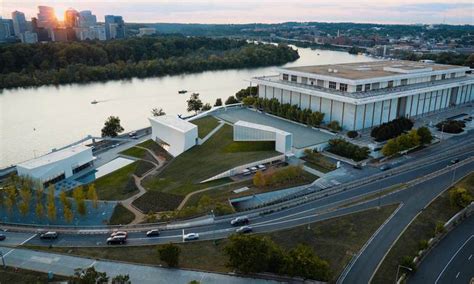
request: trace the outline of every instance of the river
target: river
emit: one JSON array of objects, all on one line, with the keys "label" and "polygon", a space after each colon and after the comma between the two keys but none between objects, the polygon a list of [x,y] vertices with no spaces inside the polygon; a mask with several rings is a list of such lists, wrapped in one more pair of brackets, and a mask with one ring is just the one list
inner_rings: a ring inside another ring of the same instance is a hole
[{"label": "river", "polygon": [[[100,135],[100,131],[106,118],[111,115],[120,117],[122,126],[128,131],[148,126],[147,118],[150,114],[152,108],[159,107],[163,108],[167,114],[186,114],[186,102],[191,92],[198,92],[203,102],[213,105],[217,97],[224,101],[240,89],[249,86],[248,79],[255,76],[276,74],[275,67],[260,68],[216,71],[141,79],[111,81],[103,83],[77,84],[9,90],[4,90],[0,95],[0,168],[5,167],[47,153],[52,149],[66,145],[89,135]],[[299,48],[300,59],[283,66],[297,66],[351,62],[371,61],[375,59],[361,55],[352,55],[345,52],[322,50],[312,50],[308,48]],[[183,89],[190,91],[184,95],[177,92]],[[90,104],[94,100],[98,100],[98,104]]]}]

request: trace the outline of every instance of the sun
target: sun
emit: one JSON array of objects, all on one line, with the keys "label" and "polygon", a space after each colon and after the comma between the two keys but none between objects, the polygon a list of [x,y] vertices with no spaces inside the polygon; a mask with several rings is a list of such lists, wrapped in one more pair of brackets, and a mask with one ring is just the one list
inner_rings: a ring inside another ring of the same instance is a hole
[{"label": "sun", "polygon": [[61,8],[55,8],[55,15],[58,21],[62,21],[64,20],[64,16],[65,10]]}]

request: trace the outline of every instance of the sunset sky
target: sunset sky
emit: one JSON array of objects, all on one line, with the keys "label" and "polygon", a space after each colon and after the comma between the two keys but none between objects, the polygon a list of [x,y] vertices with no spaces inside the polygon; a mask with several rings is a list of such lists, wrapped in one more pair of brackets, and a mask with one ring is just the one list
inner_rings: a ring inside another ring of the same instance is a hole
[{"label": "sunset sky", "polygon": [[18,10],[24,12],[28,19],[37,14],[37,5],[45,5],[54,7],[57,14],[62,16],[64,11],[70,7],[80,10],[91,10],[98,16],[98,20],[102,21],[105,14],[123,15],[125,22],[168,22],[191,23],[272,23],[290,21],[354,22],[391,23],[401,23],[405,24],[420,23],[474,24],[474,0],[401,0],[397,1],[391,0],[297,0],[278,1],[266,0],[217,0],[213,1],[195,0],[176,1],[166,0],[131,0],[127,1],[119,0],[45,0],[41,1],[29,0],[0,0],[0,15],[5,18],[11,18],[11,11]]}]

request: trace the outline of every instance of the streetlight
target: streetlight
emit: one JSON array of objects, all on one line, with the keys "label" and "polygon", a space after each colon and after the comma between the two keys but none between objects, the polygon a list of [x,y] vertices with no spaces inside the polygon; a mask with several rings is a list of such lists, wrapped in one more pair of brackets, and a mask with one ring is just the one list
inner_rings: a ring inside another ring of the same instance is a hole
[{"label": "streetlight", "polygon": [[2,252],[1,250],[0,252],[0,256],[2,260],[3,268],[6,269],[6,266],[3,253]]},{"label": "streetlight", "polygon": [[404,268],[411,272],[413,271],[413,269],[409,267],[401,265],[398,265],[397,269],[396,280],[395,278],[395,283],[398,283],[398,277],[400,268]]}]

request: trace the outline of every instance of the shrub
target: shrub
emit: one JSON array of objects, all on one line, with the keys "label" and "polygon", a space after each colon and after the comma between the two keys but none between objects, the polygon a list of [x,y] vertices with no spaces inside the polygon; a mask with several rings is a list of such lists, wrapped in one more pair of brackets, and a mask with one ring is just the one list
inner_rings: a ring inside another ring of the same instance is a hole
[{"label": "shrub", "polygon": [[240,102],[233,96],[229,96],[227,100],[225,101],[225,105],[233,104],[238,103]]},{"label": "shrub", "polygon": [[211,109],[213,107],[208,103],[206,103],[202,106],[201,111],[207,111]]},{"label": "shrub", "polygon": [[436,126],[438,130],[447,133],[454,133],[452,134],[460,133],[464,131],[465,123],[461,121],[452,120],[448,120],[438,123]]},{"label": "shrub", "polygon": [[328,129],[329,128],[334,131],[340,131],[342,129],[338,121],[330,121],[332,122],[328,123],[327,127],[328,125]]},{"label": "shrub", "polygon": [[242,89],[235,94],[235,96],[239,101],[243,101],[244,98],[251,96],[256,96],[258,93],[258,86],[251,86],[253,87],[248,87],[244,89]]},{"label": "shrub", "polygon": [[165,262],[169,267],[177,267],[179,263],[179,256],[181,252],[181,248],[171,243],[164,245],[158,247],[158,251],[160,260]]},{"label": "shrub", "polygon": [[457,207],[464,208],[470,204],[474,199],[472,195],[464,188],[457,187],[450,190],[449,191],[449,199],[452,206]]},{"label": "shrub", "polygon": [[346,141],[342,139],[333,139],[328,142],[329,146],[328,147],[328,151],[337,155],[352,159],[355,161],[360,161],[365,159],[369,157],[370,152],[369,148],[365,147],[360,147]]},{"label": "shrub", "polygon": [[222,106],[223,102],[222,104],[222,99],[221,98],[217,98],[215,103],[214,106]]},{"label": "shrub", "polygon": [[246,106],[250,106],[254,105],[254,104],[256,100],[254,97],[250,96],[243,98],[242,103],[244,103],[242,104]]},{"label": "shrub", "polygon": [[420,138],[420,142],[422,145],[429,144],[430,144],[433,139],[433,137],[429,129],[428,128],[423,126],[417,129],[417,133]]},{"label": "shrub", "polygon": [[391,121],[380,125],[373,128],[371,132],[371,136],[378,142],[384,141],[398,136],[404,132],[410,130],[413,126],[413,122],[409,119],[404,117],[400,117],[395,119]]},{"label": "shrub", "polygon": [[357,131],[349,131],[348,130],[347,135],[349,138],[355,138],[359,136],[357,135],[359,135]]}]

